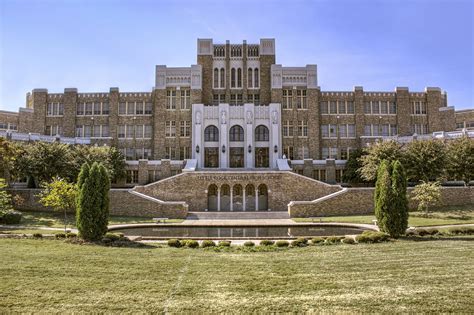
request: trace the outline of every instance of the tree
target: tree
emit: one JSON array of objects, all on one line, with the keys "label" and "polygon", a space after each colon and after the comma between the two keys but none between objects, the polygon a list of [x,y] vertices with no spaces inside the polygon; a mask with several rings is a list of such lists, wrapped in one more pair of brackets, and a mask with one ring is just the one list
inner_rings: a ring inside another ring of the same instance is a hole
[{"label": "tree", "polygon": [[374,198],[375,210],[375,214],[377,221],[379,227],[382,232],[388,232],[387,227],[387,223],[389,220],[390,211],[390,207],[392,202],[392,188],[390,172],[391,173],[390,165],[390,161],[383,160],[380,164],[377,173],[377,179],[375,189]]},{"label": "tree", "polygon": [[349,159],[347,161],[343,174],[343,182],[354,184],[359,183],[367,183],[361,176],[360,172],[358,171],[362,166],[360,159],[365,153],[365,151],[361,149],[356,149],[350,153]]},{"label": "tree", "polygon": [[85,239],[94,241],[99,239],[107,232],[108,216],[108,189],[110,185],[108,176],[103,166],[98,163],[94,162],[88,171],[88,164],[83,164],[78,181],[79,192],[76,203],[77,207],[76,223],[80,236]]},{"label": "tree", "polygon": [[407,170],[407,176],[409,181],[417,182],[422,181],[438,180],[445,173],[444,170],[446,163],[446,146],[442,141],[434,139],[432,140],[416,140],[409,143],[404,147],[404,163],[403,163]]},{"label": "tree", "polygon": [[38,195],[40,198],[40,203],[45,206],[50,207],[57,211],[64,211],[64,224],[65,234],[67,231],[67,211],[73,211],[75,208],[75,202],[77,195],[77,186],[69,182],[64,179],[58,177],[51,182],[43,185],[44,190]]},{"label": "tree", "polygon": [[0,212],[6,213],[5,212],[13,210],[11,199],[11,195],[5,190],[7,186],[5,182],[5,179],[1,178],[0,179]]},{"label": "tree", "polygon": [[9,183],[11,178],[18,175],[18,172],[16,172],[15,163],[17,157],[22,156],[21,147],[13,142],[9,141],[4,138],[0,138],[0,177],[4,178],[7,183]]},{"label": "tree", "polygon": [[401,160],[403,155],[401,145],[393,140],[388,141],[377,142],[371,145],[365,149],[365,154],[359,159],[362,165],[362,166],[358,171],[363,179],[367,181],[375,181],[377,176],[377,171],[379,166],[383,160],[385,160],[390,163],[394,160]]},{"label": "tree", "polygon": [[396,237],[404,235],[408,226],[408,217],[409,215],[408,210],[407,187],[407,180],[404,168],[400,162],[397,160],[392,163],[392,174],[391,178],[392,186],[392,192],[393,198],[391,216],[390,230],[389,234]]},{"label": "tree", "polygon": [[418,210],[423,211],[427,213],[429,211],[429,207],[438,203],[441,201],[441,190],[439,182],[423,182],[414,187],[412,200],[418,202]]},{"label": "tree", "polygon": [[474,179],[474,140],[464,135],[464,137],[457,139],[449,141],[447,145],[447,172],[449,177],[456,179],[463,180],[467,185],[469,181]]}]

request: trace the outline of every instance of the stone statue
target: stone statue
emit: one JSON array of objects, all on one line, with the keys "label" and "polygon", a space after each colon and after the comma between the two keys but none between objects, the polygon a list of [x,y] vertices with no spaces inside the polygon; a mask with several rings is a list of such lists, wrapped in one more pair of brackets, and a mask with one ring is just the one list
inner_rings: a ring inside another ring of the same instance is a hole
[{"label": "stone statue", "polygon": [[199,111],[197,112],[196,113],[196,124],[199,125],[201,124],[201,112]]},{"label": "stone statue", "polygon": [[253,115],[251,111],[247,111],[246,116],[246,120],[247,124],[252,124],[253,122]]},{"label": "stone statue", "polygon": [[224,111],[221,111],[221,124],[226,124],[226,111],[222,110]]},{"label": "stone statue", "polygon": [[276,110],[273,110],[272,113],[272,122],[273,124],[277,124],[278,122],[278,116],[277,116],[278,114]]}]

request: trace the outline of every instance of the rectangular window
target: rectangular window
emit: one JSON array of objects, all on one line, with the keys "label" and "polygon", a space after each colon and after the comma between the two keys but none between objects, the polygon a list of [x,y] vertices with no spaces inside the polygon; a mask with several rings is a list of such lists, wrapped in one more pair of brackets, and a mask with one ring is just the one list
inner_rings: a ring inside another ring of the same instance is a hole
[{"label": "rectangular window", "polygon": [[337,126],[339,126],[339,137],[343,138],[347,138],[347,125],[343,124]]},{"label": "rectangular window", "polygon": [[109,137],[109,126],[107,125],[102,125],[102,127],[101,125],[102,129],[101,133],[102,137]]},{"label": "rectangular window", "polygon": [[294,133],[293,128],[293,123],[292,121],[286,120],[283,124],[283,137],[293,137]]},{"label": "rectangular window", "polygon": [[175,137],[176,135],[176,122],[174,121],[166,121],[165,136],[168,137]]},{"label": "rectangular window", "polygon": [[109,103],[107,102],[102,102],[102,115],[109,115]]},{"label": "rectangular window", "polygon": [[76,134],[75,132],[76,137],[83,137],[83,126],[81,125],[76,125]]},{"label": "rectangular window", "polygon": [[325,138],[329,137],[329,125],[321,125],[321,135],[324,139]]},{"label": "rectangular window", "polygon": [[190,96],[190,90],[184,89],[186,90],[181,90],[181,109],[184,110],[190,109],[190,101],[191,103]]},{"label": "rectangular window", "polygon": [[340,156],[341,160],[347,160],[348,158],[348,148],[340,148]]},{"label": "rectangular window", "polygon": [[97,103],[93,103],[94,113],[94,115],[101,115],[101,103],[99,102],[95,102]]},{"label": "rectangular window", "polygon": [[144,128],[144,138],[150,139],[151,137],[152,139],[152,126],[150,125],[145,125]]},{"label": "rectangular window", "polygon": [[353,114],[355,113],[354,102],[352,101],[347,101],[347,113],[349,114]]},{"label": "rectangular window", "polygon": [[371,103],[369,102],[365,102],[364,105],[364,113],[367,114],[371,114]]},{"label": "rectangular window", "polygon": [[141,102],[136,102],[136,115],[143,115],[144,113],[144,106],[145,106],[144,102],[140,101]]},{"label": "rectangular window", "polygon": [[126,125],[126,138],[131,139],[134,137],[134,129],[132,125]]},{"label": "rectangular window", "polygon": [[100,137],[101,135],[101,126],[99,125],[96,125],[92,126],[92,131],[93,137]]},{"label": "rectangular window", "polygon": [[344,101],[338,101],[338,113],[341,114],[346,114],[347,109],[346,108],[346,102]]},{"label": "rectangular window", "polygon": [[389,132],[390,128],[388,124],[382,124],[381,127],[381,135],[384,136],[389,136]]},{"label": "rectangular window", "polygon": [[388,102],[384,101],[383,100],[380,104],[380,114],[388,114]]},{"label": "rectangular window", "polygon": [[191,126],[190,121],[180,121],[180,137],[190,137],[190,130]]},{"label": "rectangular window", "polygon": [[321,102],[320,103],[320,113],[323,114],[328,114],[328,103],[327,101],[323,101]]},{"label": "rectangular window", "polygon": [[322,150],[322,159],[328,159],[329,157],[329,148],[327,147],[323,147]]},{"label": "rectangular window", "polygon": [[85,115],[92,115],[93,111],[93,103],[91,102],[86,102],[85,107]]},{"label": "rectangular window", "polygon": [[144,136],[144,125],[137,125],[133,126],[129,126],[127,127],[131,127],[132,131],[134,127],[135,129],[133,137],[135,138],[142,139]]},{"label": "rectangular window", "polygon": [[49,136],[51,136],[52,130],[52,126],[47,125],[45,128],[45,134]]},{"label": "rectangular window", "polygon": [[167,90],[167,98],[166,109],[171,110],[177,109],[176,108],[176,90]]},{"label": "rectangular window", "polygon": [[145,105],[145,115],[151,115],[152,113],[152,107],[153,107],[151,102],[146,102]]},{"label": "rectangular window", "polygon": [[119,125],[117,129],[118,133],[117,137],[120,138],[125,138],[126,135],[125,128],[126,130],[125,125]]},{"label": "rectangular window", "polygon": [[292,90],[286,89],[284,89],[283,92],[283,101],[282,108],[285,109],[291,109],[292,107]]},{"label": "rectangular window", "polygon": [[337,159],[338,148],[334,147],[330,147],[332,148],[329,148],[329,152],[330,158],[335,159]]},{"label": "rectangular window", "polygon": [[330,114],[337,114],[337,102],[335,101],[330,101]]},{"label": "rectangular window", "polygon": [[135,115],[135,102],[127,102],[127,115]]},{"label": "rectangular window", "polygon": [[294,158],[294,151],[292,146],[285,146],[283,150],[283,155],[288,159],[293,160]]},{"label": "rectangular window", "polygon": [[84,115],[84,108],[85,104],[83,103],[78,103],[76,106],[76,115],[80,116]]},{"label": "rectangular window", "polygon": [[353,124],[348,124],[347,127],[347,136],[350,138],[354,138],[356,136],[355,133],[355,125]]},{"label": "rectangular window", "polygon": [[397,125],[390,125],[390,135],[393,136],[397,135],[398,133],[397,129]]},{"label": "rectangular window", "polygon": [[213,97],[213,105],[217,105],[221,103],[224,103],[225,101],[225,95],[223,94],[214,94]]},{"label": "rectangular window", "polygon": [[341,169],[336,169],[335,172],[335,179],[337,183],[341,183],[342,181],[343,170]]},{"label": "rectangular window", "polygon": [[180,147],[180,155],[179,159],[181,160],[185,160],[190,158],[190,147]]},{"label": "rectangular window", "polygon": [[297,109],[307,109],[306,92],[306,90],[298,89],[297,91],[296,89],[297,95]]},{"label": "rectangular window", "polygon": [[308,159],[309,157],[309,150],[307,146],[302,146],[298,148],[298,152],[297,157],[299,159]]},{"label": "rectangular window", "polygon": [[[128,170],[127,169],[126,174],[127,179],[126,177],[127,184],[134,184],[138,183],[138,170]],[[128,151],[129,149],[127,147],[127,154],[129,151]],[[128,154],[125,156],[129,157],[129,155]],[[132,148],[131,150],[133,150]],[[132,155],[133,157],[133,154]]]},{"label": "rectangular window", "polygon": [[166,159],[170,159],[174,160],[175,158],[175,148],[173,147],[165,147],[165,157]]},{"label": "rectangular window", "polygon": [[248,102],[258,106],[259,104],[260,106],[260,99],[259,94],[249,94],[248,97]]},{"label": "rectangular window", "polygon": [[121,102],[119,105],[119,115],[126,115],[126,102]]},{"label": "rectangular window", "polygon": [[89,138],[92,136],[92,126],[90,125],[85,125],[84,128],[84,137]]},{"label": "rectangular window", "polygon": [[379,108],[380,106],[379,101],[372,101],[372,114],[379,114],[380,112]]},{"label": "rectangular window", "polygon": [[364,136],[371,136],[372,134],[371,129],[371,125],[365,125],[364,128]]},{"label": "rectangular window", "polygon": [[413,114],[418,115],[426,115],[426,105],[424,102],[420,101],[416,101],[412,103],[413,105]]},{"label": "rectangular window", "polygon": [[298,137],[307,137],[308,134],[308,130],[307,121],[299,121],[298,124]]},{"label": "rectangular window", "polygon": [[315,169],[317,170],[313,170],[313,177],[315,180],[324,181],[322,182],[326,181],[326,170],[322,169]]}]

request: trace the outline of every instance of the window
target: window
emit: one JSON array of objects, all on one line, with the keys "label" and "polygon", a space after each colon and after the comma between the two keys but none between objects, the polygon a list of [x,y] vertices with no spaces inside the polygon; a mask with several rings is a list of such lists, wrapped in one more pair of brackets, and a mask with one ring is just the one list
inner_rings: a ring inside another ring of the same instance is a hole
[{"label": "window", "polygon": [[62,116],[64,113],[64,107],[63,103],[48,103],[47,106],[47,116]]},{"label": "window", "polygon": [[217,105],[221,103],[224,103],[225,101],[225,95],[223,94],[214,94],[213,97],[213,105]]},{"label": "window", "polygon": [[6,129],[4,130],[8,129],[8,123],[4,123],[0,122],[0,129]]},{"label": "window", "polygon": [[345,114],[347,113],[346,102],[344,101],[339,100],[338,103],[338,113],[341,114]]},{"label": "window", "polygon": [[151,115],[152,113],[153,104],[150,102],[146,102],[145,105],[145,115]]},{"label": "window", "polygon": [[392,114],[396,114],[397,112],[396,103],[392,101],[390,101],[389,104],[389,113]]},{"label": "window", "polygon": [[152,138],[152,126],[150,125],[144,125],[144,138]]},{"label": "window", "polygon": [[322,169],[315,169],[317,170],[313,170],[313,178],[316,180],[322,181],[326,181],[326,170]]},{"label": "window", "polygon": [[242,105],[243,101],[243,97],[242,94],[231,94],[230,97],[230,105]]},{"label": "window", "polygon": [[354,114],[355,112],[354,102],[352,101],[347,101],[347,114]]},{"label": "window", "polygon": [[254,88],[259,88],[259,70],[260,69],[256,68],[254,70]]},{"label": "window", "polygon": [[127,170],[126,173],[126,178],[127,176],[126,182],[129,184],[133,184],[138,183],[138,170]]},{"label": "window", "polygon": [[285,109],[291,109],[292,107],[292,90],[286,89],[284,89],[283,92],[283,101],[282,108]]},{"label": "window", "polygon": [[125,138],[126,136],[126,129],[125,125],[119,125],[117,131],[118,129],[118,138]]},{"label": "window", "polygon": [[397,125],[393,124],[379,124],[381,125],[376,124],[372,124],[370,125],[365,125],[364,130],[364,136],[395,136],[397,133]]},{"label": "window", "polygon": [[135,108],[135,102],[129,101],[127,103],[127,115],[134,115],[136,113]]},{"label": "window", "polygon": [[337,114],[337,102],[335,101],[330,101],[330,109],[329,107],[330,112],[328,113],[333,114]]},{"label": "window", "polygon": [[327,114],[329,113],[328,108],[328,102],[326,101],[322,101],[318,104],[320,104],[320,113],[323,114]]},{"label": "window", "polygon": [[243,69],[239,68],[237,70],[237,87],[240,88],[242,87],[242,70]]},{"label": "window", "polygon": [[296,89],[297,95],[297,108],[300,109],[307,109],[306,92],[306,90],[304,90],[298,89],[297,91]]},{"label": "window", "polygon": [[92,126],[90,125],[85,125],[83,126],[84,130],[84,137],[88,138],[92,136]]},{"label": "window", "polygon": [[17,125],[12,123],[10,123],[9,126],[9,130],[17,130]]},{"label": "window", "polygon": [[126,115],[126,102],[121,102],[119,105],[119,115]]},{"label": "window", "polygon": [[341,169],[336,169],[335,172],[335,179],[337,183],[341,183],[342,181],[343,170]]},{"label": "window", "polygon": [[219,88],[219,72],[218,68],[216,68],[214,69],[213,86],[215,88]]},{"label": "window", "polygon": [[293,160],[294,158],[294,151],[292,146],[284,146],[283,151],[283,155],[288,159]]},{"label": "window", "polygon": [[161,176],[161,172],[158,170],[149,170],[148,173],[148,181],[149,183],[154,182],[159,180]]},{"label": "window", "polygon": [[459,122],[461,123],[456,123],[456,129],[463,129],[464,127],[464,122]]},{"label": "window", "polygon": [[80,116],[84,115],[84,105],[86,104],[82,103],[78,103],[76,106],[76,115]]},{"label": "window", "polygon": [[348,124],[347,127],[347,137],[352,138],[354,138],[356,136],[355,133],[355,125],[353,124]]},{"label": "window", "polygon": [[126,138],[132,139],[132,137],[133,139],[135,135],[135,131],[133,127],[134,126],[128,125],[126,125]]},{"label": "window", "polygon": [[307,121],[298,121],[298,137],[307,137],[308,133],[308,130]]},{"label": "window", "polygon": [[190,157],[190,147],[180,147],[180,152],[179,159],[182,160],[189,159]]},{"label": "window", "polygon": [[138,115],[143,115],[144,113],[144,102],[136,102],[136,110],[135,114]]},{"label": "window", "polygon": [[168,110],[172,110],[176,109],[176,90],[167,90],[167,96],[166,109]]},{"label": "window", "polygon": [[220,88],[225,88],[225,70],[226,69],[222,68],[220,70]]},{"label": "window", "polygon": [[101,115],[101,103],[94,103],[94,107],[93,105],[94,108],[93,113],[94,111],[94,115]]},{"label": "window", "polygon": [[294,133],[293,128],[293,122],[288,120],[285,120],[283,124],[283,137],[293,137]]},{"label": "window", "polygon": [[248,68],[248,77],[247,82],[248,80],[247,84],[248,82],[248,88],[253,88],[253,70],[252,68]]},{"label": "window", "polygon": [[307,146],[302,146],[298,148],[298,152],[297,157],[299,159],[308,159],[309,157],[309,150]]},{"label": "window", "polygon": [[428,125],[426,124],[416,124],[412,125],[412,133],[414,134],[418,134],[420,135],[429,133],[428,132]]},{"label": "window", "polygon": [[184,110],[190,109],[190,101],[191,103],[190,96],[190,90],[186,89],[182,90],[181,91],[181,109]]},{"label": "window", "polygon": [[371,103],[369,102],[365,102],[364,105],[364,113],[367,114],[371,114]]},{"label": "window", "polygon": [[336,147],[332,147],[328,148],[329,147],[323,147],[322,150],[322,158],[325,159],[337,159],[337,156],[338,150]]},{"label": "window", "polygon": [[175,137],[176,135],[176,121],[166,121],[165,130],[165,136],[168,137]]},{"label": "window", "polygon": [[337,128],[336,130],[337,125],[331,124],[327,125],[321,125],[321,134],[323,138],[336,138],[337,136],[336,131],[337,133]]},{"label": "window", "polygon": [[101,125],[101,136],[104,137],[109,137],[109,126],[107,125]]},{"label": "window", "polygon": [[110,110],[109,109],[109,103],[107,102],[103,102],[102,105],[102,115],[109,115]]},{"label": "window", "polygon": [[384,101],[380,102],[380,114],[388,114],[388,103],[389,102]]},{"label": "window", "polygon": [[424,102],[420,101],[414,101],[416,102],[412,102],[412,110],[413,110],[412,114],[417,115],[426,115],[426,105]]},{"label": "window", "polygon": [[180,136],[183,137],[190,137],[190,130],[191,126],[190,121],[181,121],[180,124]]},{"label": "window", "polygon": [[217,127],[213,125],[206,127],[204,133],[204,141],[207,142],[215,142],[219,141],[219,131]]},{"label": "window", "polygon": [[238,125],[234,125],[236,126],[231,127],[229,134],[229,141],[244,141],[244,131],[242,127]]},{"label": "window", "polygon": [[248,97],[248,101],[249,103],[253,103],[255,105],[260,105],[260,95],[258,94],[249,94]]},{"label": "window", "polygon": [[355,125],[353,124],[342,124],[337,126],[339,126],[339,137],[344,138],[351,138],[355,137]]},{"label": "window", "polygon": [[168,159],[172,159],[172,160],[176,159],[176,151],[174,147],[165,147],[165,158]]},{"label": "window", "polygon": [[236,70],[237,69],[233,68],[231,70],[231,88],[235,88],[236,86]]},{"label": "window", "polygon": [[269,141],[269,131],[267,127],[263,125],[260,125],[256,127],[255,132],[255,141]]}]

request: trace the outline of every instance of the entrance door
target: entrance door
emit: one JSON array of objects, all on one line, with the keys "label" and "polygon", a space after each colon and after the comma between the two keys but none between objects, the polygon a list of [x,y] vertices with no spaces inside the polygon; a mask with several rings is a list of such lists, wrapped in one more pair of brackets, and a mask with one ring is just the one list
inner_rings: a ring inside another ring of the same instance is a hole
[{"label": "entrance door", "polygon": [[205,150],[205,167],[212,168],[218,168],[219,166],[219,149],[214,147],[206,147]]},{"label": "entrance door", "polygon": [[269,148],[267,147],[257,147],[255,150],[255,167],[258,168],[268,168],[269,166]]},{"label": "entrance door", "polygon": [[231,147],[230,150],[230,167],[233,168],[243,168],[244,166],[244,148],[242,147]]}]

